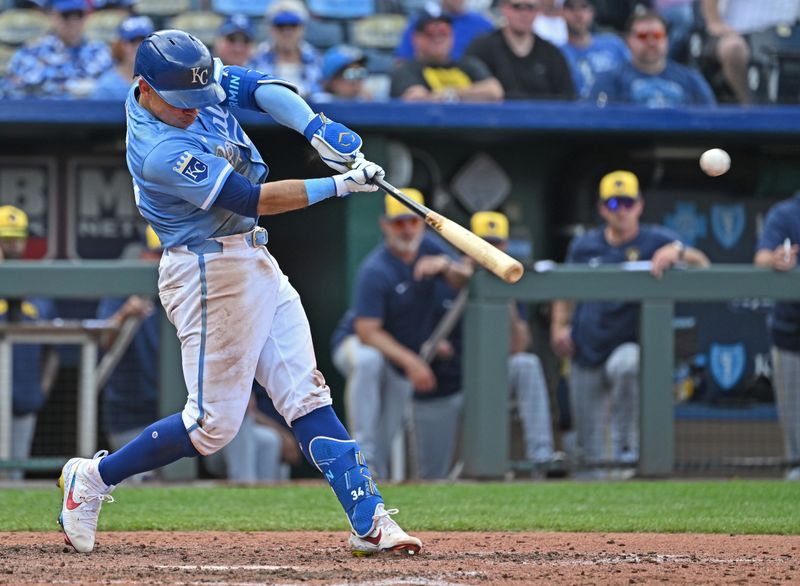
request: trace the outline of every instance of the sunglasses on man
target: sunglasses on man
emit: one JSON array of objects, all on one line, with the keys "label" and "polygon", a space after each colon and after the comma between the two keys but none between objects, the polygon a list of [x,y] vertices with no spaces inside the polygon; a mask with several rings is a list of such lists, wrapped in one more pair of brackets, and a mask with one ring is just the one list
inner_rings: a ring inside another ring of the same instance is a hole
[{"label": "sunglasses on man", "polygon": [[79,10],[72,10],[59,13],[62,19],[66,20],[77,19],[82,19],[86,16],[86,12]]},{"label": "sunglasses on man", "polygon": [[611,211],[617,211],[622,208],[631,209],[635,205],[638,200],[634,198],[622,196],[616,196],[610,198],[604,202],[605,207]]},{"label": "sunglasses on man", "polygon": [[664,40],[667,36],[666,31],[643,31],[639,32],[631,33],[635,38],[641,42],[645,42],[649,40],[659,41]]},{"label": "sunglasses on man", "polygon": [[368,75],[367,69],[363,67],[351,67],[343,70],[339,76],[342,79],[348,81],[356,81],[366,79]]},{"label": "sunglasses on man", "polygon": [[516,2],[512,2],[508,4],[513,10],[517,11],[521,11],[534,12],[539,11],[540,7],[539,4],[533,3]]}]

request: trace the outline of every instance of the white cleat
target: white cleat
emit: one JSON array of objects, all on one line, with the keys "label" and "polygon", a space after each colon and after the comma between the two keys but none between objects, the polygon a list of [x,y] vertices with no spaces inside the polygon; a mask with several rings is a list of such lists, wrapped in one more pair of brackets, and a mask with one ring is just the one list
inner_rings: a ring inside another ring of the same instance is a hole
[{"label": "white cleat", "polygon": [[96,453],[93,459],[79,458],[70,459],[64,466],[57,483],[63,494],[62,508],[58,521],[62,528],[66,543],[72,546],[77,552],[86,553],[93,551],[100,509],[103,501],[114,502],[114,498],[109,493],[114,487],[106,487],[100,478],[97,469],[99,461],[109,453],[104,450]]},{"label": "white cleat", "polygon": [[349,536],[349,545],[354,556],[363,557],[384,552],[391,552],[413,556],[417,554],[422,546],[422,542],[418,538],[408,535],[390,516],[399,513],[398,509],[392,509],[386,510],[383,503],[379,503],[376,507],[373,517],[374,522],[372,530],[366,536],[360,537],[353,533]]}]

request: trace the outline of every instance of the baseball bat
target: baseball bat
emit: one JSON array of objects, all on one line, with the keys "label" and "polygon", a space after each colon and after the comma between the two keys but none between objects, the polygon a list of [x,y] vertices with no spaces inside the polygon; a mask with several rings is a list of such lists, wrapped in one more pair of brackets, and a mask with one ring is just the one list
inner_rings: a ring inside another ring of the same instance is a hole
[{"label": "baseball bat", "polygon": [[423,218],[428,225],[454,246],[507,283],[515,283],[523,276],[524,269],[521,263],[482,238],[444,216],[436,212],[412,199],[392,185],[382,179],[376,179],[375,184]]}]

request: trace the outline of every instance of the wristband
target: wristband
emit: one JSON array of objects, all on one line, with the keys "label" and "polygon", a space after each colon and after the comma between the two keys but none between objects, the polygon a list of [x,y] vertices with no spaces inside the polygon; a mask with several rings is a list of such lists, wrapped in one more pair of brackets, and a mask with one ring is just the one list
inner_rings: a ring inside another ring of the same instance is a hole
[{"label": "wristband", "polygon": [[323,200],[337,195],[337,189],[336,184],[331,176],[326,178],[310,179],[304,180],[305,188],[307,193],[308,207]]}]

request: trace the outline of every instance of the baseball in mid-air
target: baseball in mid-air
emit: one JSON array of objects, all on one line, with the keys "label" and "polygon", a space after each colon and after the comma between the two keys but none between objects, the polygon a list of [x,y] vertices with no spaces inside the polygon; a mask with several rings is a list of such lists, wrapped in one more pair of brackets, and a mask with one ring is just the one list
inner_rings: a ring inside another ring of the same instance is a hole
[{"label": "baseball in mid-air", "polygon": [[701,156],[699,162],[701,168],[708,176],[716,177],[724,174],[730,169],[731,159],[728,153],[724,150],[717,148],[705,151]]}]

